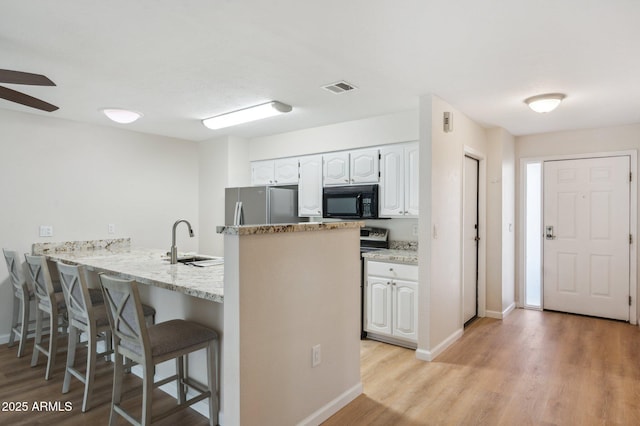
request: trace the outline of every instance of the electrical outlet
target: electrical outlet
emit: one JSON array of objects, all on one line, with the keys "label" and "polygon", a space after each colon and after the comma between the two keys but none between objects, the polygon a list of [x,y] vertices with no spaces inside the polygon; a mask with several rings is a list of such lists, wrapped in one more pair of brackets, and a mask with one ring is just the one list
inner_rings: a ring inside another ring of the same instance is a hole
[{"label": "electrical outlet", "polygon": [[49,225],[40,225],[39,232],[39,236],[42,237],[52,237],[53,235],[53,226]]},{"label": "electrical outlet", "polygon": [[312,347],[312,367],[317,367],[321,362],[321,345],[319,344]]},{"label": "electrical outlet", "polygon": [[412,227],[412,234],[413,236],[417,236],[419,235],[419,231],[418,224],[414,224]]},{"label": "electrical outlet", "polygon": [[108,224],[108,234],[115,234],[116,232],[116,228],[115,224]]}]

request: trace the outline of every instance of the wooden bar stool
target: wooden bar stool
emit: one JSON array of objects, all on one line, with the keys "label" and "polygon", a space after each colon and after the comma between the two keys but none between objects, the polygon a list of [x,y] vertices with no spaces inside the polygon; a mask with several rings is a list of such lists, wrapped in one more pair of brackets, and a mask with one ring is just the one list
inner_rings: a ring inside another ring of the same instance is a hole
[{"label": "wooden bar stool", "polygon": [[[117,413],[134,425],[148,425],[204,399],[209,399],[209,425],[218,425],[218,381],[219,371],[218,336],[216,331],[194,322],[180,319],[172,320],[149,326],[145,325],[137,284],[132,280],[124,280],[103,274],[99,274],[103,290],[114,341],[115,360],[113,390],[110,419],[110,425],[115,425]],[[136,419],[121,407],[124,356],[140,364],[143,370],[142,411],[141,419]],[[207,388],[184,376],[183,366],[185,355],[201,349],[207,349]],[[152,416],[152,388],[177,380],[178,405],[162,413]],[[153,370],[155,365],[171,359],[176,359],[176,374],[154,383]],[[201,392],[196,397],[186,400],[186,386]]]},{"label": "wooden bar stool", "polygon": [[[85,268],[81,266],[69,265],[58,262],[57,267],[68,313],[69,333],[66,368],[62,392],[68,394],[72,375],[85,385],[83,401],[82,412],[88,411],[91,407],[91,400],[98,356],[107,356],[113,353],[112,346],[111,330],[108,318],[107,309],[104,303],[96,304],[92,302],[89,289],[86,281]],[[86,369],[84,374],[75,368],[75,357],[80,333],[85,333],[87,337],[87,354]],[[155,309],[143,303],[143,313],[146,323],[153,325],[155,314]],[[105,345],[105,351],[97,353],[97,344],[101,339]]]},{"label": "wooden bar stool", "polygon": [[[47,358],[47,366],[45,376],[45,380],[49,380],[51,376],[58,348],[57,343],[60,336],[59,332],[60,328],[66,329],[67,324],[65,318],[66,310],[66,306],[62,292],[55,292],[45,256],[34,256],[25,254],[28,269],[34,286],[34,290],[36,301],[36,322],[35,339],[31,367],[37,366],[39,355],[42,352]],[[42,346],[42,340],[44,328],[43,319],[43,314],[49,315],[49,330],[48,347]]]},{"label": "wooden bar stool", "polygon": [[10,347],[15,344],[15,339],[18,338],[19,342],[17,357],[22,357],[24,353],[25,345],[27,338],[34,333],[29,326],[35,321],[30,321],[30,311],[35,298],[34,294],[23,277],[21,266],[17,252],[5,249],[3,249],[3,252],[13,287],[13,306],[12,321],[8,345]]}]

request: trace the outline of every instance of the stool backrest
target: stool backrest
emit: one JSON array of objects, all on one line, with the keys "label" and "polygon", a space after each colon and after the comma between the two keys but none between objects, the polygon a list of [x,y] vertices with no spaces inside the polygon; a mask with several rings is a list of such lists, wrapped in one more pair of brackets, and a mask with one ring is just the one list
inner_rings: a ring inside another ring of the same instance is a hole
[{"label": "stool backrest", "polygon": [[3,248],[3,252],[7,267],[14,290],[16,296],[20,297],[24,297],[26,291],[28,296],[28,287],[26,282],[23,277],[21,271],[20,273],[21,265],[19,259],[18,252],[9,250]]},{"label": "stool backrest", "polygon": [[68,313],[70,322],[74,321],[78,321],[85,325],[89,324],[93,319],[94,314],[87,284],[85,280],[84,267],[73,265],[68,265],[57,261],[57,267]]},{"label": "stool backrest", "polygon": [[151,358],[149,339],[137,285],[135,281],[121,279],[101,273],[99,276],[107,306],[107,312],[114,338],[114,345],[117,352],[137,362],[142,363]]},{"label": "stool backrest", "polygon": [[34,288],[34,291],[39,304],[49,306],[51,307],[54,290],[49,270],[45,256],[33,256],[25,253],[27,268],[31,277]]}]

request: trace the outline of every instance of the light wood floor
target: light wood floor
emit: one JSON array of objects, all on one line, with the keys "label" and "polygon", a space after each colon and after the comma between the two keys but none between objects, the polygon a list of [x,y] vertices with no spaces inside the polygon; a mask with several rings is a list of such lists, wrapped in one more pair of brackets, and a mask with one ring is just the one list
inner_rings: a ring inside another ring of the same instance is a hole
[{"label": "light wood floor", "polygon": [[[640,328],[624,323],[556,313],[516,310],[504,320],[480,319],[471,325],[460,340],[431,363],[416,360],[414,351],[371,341],[363,341],[361,347],[363,394],[327,421],[326,426],[341,425],[518,425],[640,425]],[[61,395],[64,355],[59,355],[52,380],[44,381],[44,363],[30,369],[31,344],[27,348],[28,357],[15,358],[16,348],[0,345],[0,403],[26,401],[30,408],[28,412],[0,412],[0,425],[104,425],[108,416],[111,387],[111,374],[99,377],[96,387],[96,406],[87,413],[81,413],[82,386],[73,379],[70,393]],[[163,420],[160,425],[206,425],[206,419],[191,409]],[[72,402],[71,412],[38,412],[31,409],[34,402]],[[156,390],[158,408],[162,409],[175,400]],[[131,375],[128,379],[131,383],[140,381]],[[118,424],[126,424],[121,418]]]},{"label": "light wood floor", "polygon": [[324,426],[343,425],[563,425],[640,425],[640,328],[625,323],[558,313],[516,310],[504,320],[480,319],[472,324],[461,339],[431,363],[416,360],[414,351],[370,341],[363,341],[361,352],[364,393],[326,422]]}]

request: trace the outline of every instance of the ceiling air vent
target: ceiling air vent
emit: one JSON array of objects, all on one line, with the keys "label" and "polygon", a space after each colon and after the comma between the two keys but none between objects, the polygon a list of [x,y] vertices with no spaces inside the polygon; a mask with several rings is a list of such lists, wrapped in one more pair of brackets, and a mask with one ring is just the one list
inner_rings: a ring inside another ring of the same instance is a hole
[{"label": "ceiling air vent", "polygon": [[351,91],[357,88],[351,84],[344,81],[339,81],[322,87],[325,89],[335,94],[339,94],[350,91]]}]

